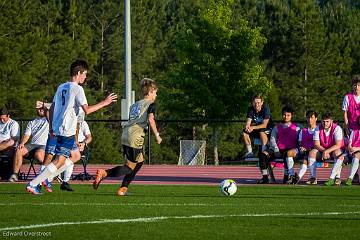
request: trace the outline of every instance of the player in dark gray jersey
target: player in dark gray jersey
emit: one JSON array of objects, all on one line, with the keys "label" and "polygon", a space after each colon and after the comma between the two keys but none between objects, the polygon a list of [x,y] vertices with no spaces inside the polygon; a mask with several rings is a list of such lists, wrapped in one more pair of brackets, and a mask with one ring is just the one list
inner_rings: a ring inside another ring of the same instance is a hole
[{"label": "player in dark gray jersey", "polygon": [[94,189],[97,189],[102,179],[108,176],[111,177],[117,177],[125,175],[122,184],[117,193],[120,196],[125,195],[129,185],[142,166],[144,161],[143,150],[145,131],[148,125],[149,125],[156,138],[156,142],[160,144],[162,140],[156,126],[155,117],[155,105],[154,103],[157,96],[157,86],[154,80],[145,78],[141,82],[141,88],[144,98],[136,102],[130,107],[129,120],[123,127],[122,135],[121,137],[122,145],[126,161],[124,165],[115,167],[107,170],[101,169],[97,170],[96,178],[93,184]]}]

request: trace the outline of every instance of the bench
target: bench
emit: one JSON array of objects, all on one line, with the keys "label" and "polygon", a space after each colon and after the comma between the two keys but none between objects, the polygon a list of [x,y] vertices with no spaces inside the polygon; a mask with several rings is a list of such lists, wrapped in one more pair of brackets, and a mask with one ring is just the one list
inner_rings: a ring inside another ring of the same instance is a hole
[{"label": "bench", "polygon": [[[276,180],[273,171],[276,168],[283,168],[284,166],[283,159],[274,159],[274,160],[270,162],[270,165],[268,169],[270,180],[270,182],[276,182]],[[325,167],[326,168],[331,166],[329,165],[335,162],[332,160],[330,160],[326,162],[318,161],[316,162],[316,166],[317,168],[321,167]],[[257,163],[259,162],[259,158],[255,157],[253,158],[246,158],[242,161],[251,163],[249,162]]]}]

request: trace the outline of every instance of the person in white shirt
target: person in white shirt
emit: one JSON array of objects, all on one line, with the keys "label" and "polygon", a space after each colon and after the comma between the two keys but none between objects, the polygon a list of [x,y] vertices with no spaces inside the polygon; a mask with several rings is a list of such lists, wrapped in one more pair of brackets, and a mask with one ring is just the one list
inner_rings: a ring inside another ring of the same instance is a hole
[{"label": "person in white shirt", "polygon": [[329,159],[334,159],[334,165],[329,179],[325,183],[325,185],[330,186],[335,185],[335,177],[338,176],[341,170],[344,158],[343,154],[344,142],[343,132],[341,127],[333,122],[333,119],[331,113],[327,112],[322,115],[321,125],[316,128],[313,139],[314,141],[314,149],[310,151],[309,155],[308,160],[309,167],[312,174],[311,178],[315,180],[313,184],[317,184],[316,177],[316,160],[325,161]]},{"label": "person in white shirt", "polygon": [[50,135],[56,137],[55,160],[47,166],[41,174],[40,174],[25,187],[27,191],[33,194],[41,194],[37,187],[41,182],[46,189],[46,184],[45,180],[56,176],[73,164],[69,157],[75,143],[75,139],[77,122],[77,115],[76,111],[80,106],[87,115],[109,105],[115,101],[116,103],[117,95],[113,93],[109,95],[102,101],[94,105],[88,105],[84,90],[81,85],[85,82],[87,76],[88,64],[85,60],[75,60],[70,67],[70,72],[71,80],[62,84],[58,87],[51,106],[49,115],[50,123]]},{"label": "person in white shirt", "polygon": [[20,135],[20,131],[19,124],[14,120],[10,118],[10,115],[8,109],[4,107],[4,108],[0,109],[0,154],[5,155],[11,157],[13,157],[15,152],[15,148],[19,139]]},{"label": "person in white shirt", "polygon": [[349,137],[351,132],[351,130],[360,130],[359,118],[360,116],[360,75],[354,75],[352,78],[352,83],[353,91],[346,94],[343,100],[342,106],[344,121],[344,128],[346,136]]},{"label": "person in white shirt", "polygon": [[[82,155],[86,150],[86,148],[88,144],[92,141],[92,137],[91,132],[87,123],[87,122],[82,119],[80,121],[78,117],[78,130],[77,141],[78,149]],[[73,191],[69,183],[73,170],[74,165],[70,165],[64,172],[64,176],[63,181],[60,187],[61,190],[72,191]]]},{"label": "person in white shirt", "polygon": [[[13,173],[9,179],[10,182],[14,182],[18,181],[18,176],[24,157],[33,157],[43,164],[45,153],[45,148],[48,136],[49,129],[49,125],[46,116],[46,107],[43,105],[37,105],[36,109],[38,117],[28,123],[23,136],[16,150],[13,167]],[[30,139],[31,137],[31,144],[26,144]]]},{"label": "person in white shirt", "polygon": [[8,179],[12,171],[11,167],[13,159],[20,134],[20,130],[19,125],[16,121],[10,118],[10,114],[6,107],[0,109],[0,154],[3,158],[7,159],[8,164],[1,167],[1,179]]}]

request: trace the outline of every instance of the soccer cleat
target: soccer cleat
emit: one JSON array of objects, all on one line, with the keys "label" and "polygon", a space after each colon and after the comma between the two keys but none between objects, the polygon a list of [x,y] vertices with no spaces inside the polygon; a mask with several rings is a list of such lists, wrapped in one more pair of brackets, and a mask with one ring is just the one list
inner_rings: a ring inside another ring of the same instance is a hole
[{"label": "soccer cleat", "polygon": [[317,179],[314,177],[310,177],[308,181],[307,180],[306,184],[311,185],[317,185]]},{"label": "soccer cleat", "polygon": [[102,169],[98,169],[100,170],[97,170],[96,176],[94,181],[93,183],[93,187],[96,191],[97,190],[101,182],[107,175],[106,171]]},{"label": "soccer cleat", "polygon": [[256,182],[258,183],[256,184],[269,184],[269,180],[268,176],[264,176]]},{"label": "soccer cleat", "polygon": [[292,184],[294,180],[294,176],[293,175],[289,175],[287,182],[286,180],[286,184],[292,185],[290,184]]},{"label": "soccer cleat", "polygon": [[120,196],[125,196],[127,192],[128,188],[126,187],[122,187],[118,189],[120,190],[117,191],[117,195]]},{"label": "soccer cleat", "polygon": [[62,190],[69,191],[74,191],[71,187],[69,183],[67,182],[63,182],[60,186],[61,191]]},{"label": "soccer cleat", "polygon": [[324,183],[324,185],[329,186],[333,186],[335,184],[335,180],[330,178]]},{"label": "soccer cleat", "polygon": [[243,157],[244,159],[253,158],[254,158],[254,154],[251,152],[246,153]]},{"label": "soccer cleat", "polygon": [[284,174],[283,179],[283,184],[286,184],[289,180],[289,175]]},{"label": "soccer cleat", "polygon": [[27,184],[26,189],[29,193],[31,193],[35,195],[39,195],[42,194],[38,188],[36,187],[31,186],[30,184],[31,183]]},{"label": "soccer cleat", "polygon": [[297,173],[295,173],[294,178],[292,184],[295,185],[299,183],[300,182],[300,178]]},{"label": "soccer cleat", "polygon": [[334,184],[338,186],[342,185],[341,184],[341,179],[339,178],[335,178]]},{"label": "soccer cleat", "polygon": [[42,182],[42,186],[44,187],[47,192],[51,193],[53,190],[52,189],[52,185],[48,180],[47,178],[46,180]]},{"label": "soccer cleat", "polygon": [[299,177],[296,172],[295,175],[289,177],[289,181],[288,179],[287,184],[292,185],[296,185],[299,181]]},{"label": "soccer cleat", "polygon": [[358,172],[357,174],[356,172],[353,178],[353,183],[359,183],[360,185],[360,180]]},{"label": "soccer cleat", "polygon": [[346,186],[351,186],[352,184],[353,179],[349,178],[348,178],[345,183]]},{"label": "soccer cleat", "polygon": [[17,182],[18,180],[18,175],[14,173],[14,174],[11,175],[8,181],[11,182]]}]

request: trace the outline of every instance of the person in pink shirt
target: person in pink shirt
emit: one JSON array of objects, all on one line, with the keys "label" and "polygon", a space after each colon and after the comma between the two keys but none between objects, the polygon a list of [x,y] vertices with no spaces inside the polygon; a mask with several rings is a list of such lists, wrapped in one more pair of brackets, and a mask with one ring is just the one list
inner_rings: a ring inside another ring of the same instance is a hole
[{"label": "person in pink shirt", "polygon": [[[306,111],[307,126],[302,128],[299,134],[298,141],[298,147],[292,149],[288,151],[286,159],[289,172],[289,179],[288,184],[297,184],[305,174],[307,170],[308,160],[307,162],[309,152],[313,149],[314,145],[313,137],[315,130],[317,126],[317,119],[318,113],[312,110]],[[303,162],[299,170],[298,175],[294,170],[294,159]]]},{"label": "person in pink shirt", "polygon": [[354,75],[352,79],[352,83],[353,91],[346,94],[343,101],[342,108],[344,115],[344,129],[347,136],[349,136],[351,130],[358,130],[360,129],[360,125],[358,123],[358,119],[360,116],[360,75]]},{"label": "person in pink shirt", "polygon": [[314,133],[314,149],[310,151],[308,161],[311,174],[311,184],[317,184],[316,175],[316,160],[325,161],[330,159],[334,159],[334,165],[329,179],[325,183],[325,185],[330,186],[335,185],[335,178],[341,170],[344,158],[343,154],[344,142],[343,132],[341,127],[333,122],[333,119],[331,113],[327,112],[322,115],[321,126],[317,127]]},{"label": "person in pink shirt", "polygon": [[[360,115],[360,75],[358,74],[359,75],[354,75],[352,78],[352,92],[347,93],[344,98],[342,105],[342,109],[344,114],[344,128],[346,136],[349,137],[351,133],[351,130],[359,130],[360,126],[358,122]],[[351,179],[358,178],[358,173],[354,173],[356,174]],[[347,182],[351,181],[348,178]]]},{"label": "person in pink shirt", "polygon": [[297,143],[298,136],[300,129],[298,125],[292,122],[293,107],[288,106],[282,107],[282,122],[276,125],[272,130],[270,140],[270,148],[260,153],[259,158],[259,164],[262,175],[262,178],[257,182],[260,184],[264,184],[269,183],[268,174],[268,168],[270,163],[273,159],[280,158],[284,159],[284,176],[283,183],[286,183],[288,180],[288,170],[286,162],[286,158],[288,157],[288,151],[297,147],[298,141]]},{"label": "person in pink shirt", "polygon": [[357,172],[359,167],[360,151],[360,130],[352,130],[350,135],[348,147],[347,147],[349,155],[352,159],[352,161],[350,173],[345,183],[346,186],[351,186],[355,175]]}]

